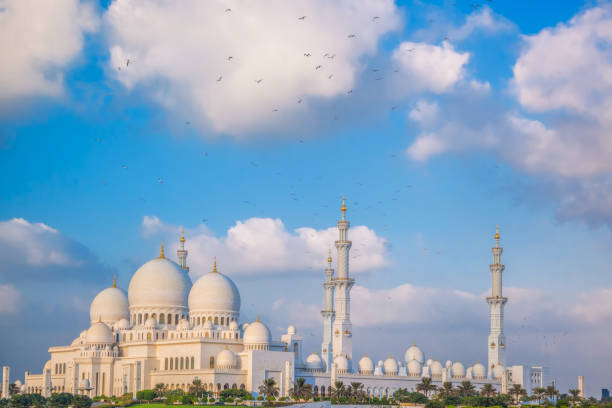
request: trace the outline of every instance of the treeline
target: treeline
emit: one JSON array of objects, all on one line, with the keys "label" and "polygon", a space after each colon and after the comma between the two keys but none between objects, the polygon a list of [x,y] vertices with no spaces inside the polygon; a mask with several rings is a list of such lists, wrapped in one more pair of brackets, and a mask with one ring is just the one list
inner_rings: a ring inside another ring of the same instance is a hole
[{"label": "treeline", "polygon": [[90,408],[92,404],[92,399],[84,395],[74,395],[70,393],[53,393],[50,397],[46,398],[39,394],[23,394],[15,393],[9,399],[0,399],[0,407],[5,408],[28,408],[32,407],[39,408],[64,408],[70,406],[76,408]]}]

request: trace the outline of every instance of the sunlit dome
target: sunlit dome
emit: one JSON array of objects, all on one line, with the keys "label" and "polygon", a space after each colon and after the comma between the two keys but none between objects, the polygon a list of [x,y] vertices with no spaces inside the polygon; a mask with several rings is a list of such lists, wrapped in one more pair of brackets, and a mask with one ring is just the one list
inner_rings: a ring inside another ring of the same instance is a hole
[{"label": "sunlit dome", "polygon": [[466,372],[465,368],[461,362],[457,361],[452,366],[452,377],[459,378],[465,377],[466,373]]},{"label": "sunlit dome", "polygon": [[398,366],[396,360],[391,356],[385,360],[384,363],[384,371],[386,375],[397,375],[398,371]]},{"label": "sunlit dome", "polygon": [[420,348],[416,346],[416,342],[414,345],[407,349],[407,350],[404,357],[406,363],[408,363],[413,360],[417,361],[421,364],[423,364],[425,360],[424,355]]},{"label": "sunlit dome", "polygon": [[113,334],[111,330],[105,323],[100,321],[93,323],[87,331],[86,338],[88,343],[99,344],[103,344],[114,343],[114,338]]},{"label": "sunlit dome", "polygon": [[372,359],[366,354],[365,356],[360,359],[358,364],[359,370],[361,374],[372,374],[374,370],[374,364]]},{"label": "sunlit dome", "polygon": [[430,372],[432,376],[441,376],[442,374],[443,368],[440,362],[436,360],[437,361],[433,361],[430,365]]},{"label": "sunlit dome", "polygon": [[413,360],[409,362],[408,361],[407,366],[408,374],[412,376],[416,376],[420,375],[422,371],[422,367],[421,363],[416,360]]},{"label": "sunlit dome", "polygon": [[176,263],[168,259],[164,258],[162,253],[160,257],[152,260],[146,263],[137,270],[131,279],[128,290],[128,295],[130,308],[160,308],[169,307],[174,308],[178,307],[183,308],[187,308],[187,297],[192,284],[187,272]]},{"label": "sunlit dome", "polygon": [[500,365],[496,365],[493,370],[493,377],[497,379],[501,379],[505,372],[504,368]]},{"label": "sunlit dome", "polygon": [[256,321],[248,325],[244,332],[243,339],[243,343],[246,345],[262,345],[267,346],[271,341],[271,334],[267,326],[260,321],[258,316]]},{"label": "sunlit dome", "polygon": [[334,358],[334,362],[336,365],[337,369],[339,373],[347,373],[349,369],[348,361],[346,357],[343,355],[339,355]]},{"label": "sunlit dome", "polygon": [[478,363],[474,365],[472,370],[472,374],[475,379],[481,379],[486,378],[486,369],[484,365],[479,362]]},{"label": "sunlit dome", "polygon": [[217,312],[224,313],[232,313],[239,314],[241,302],[240,294],[237,287],[231,279],[225,275],[217,271],[215,259],[213,271],[209,272],[198,279],[192,287],[188,297],[188,302],[190,314],[209,313],[213,313]]},{"label": "sunlit dome", "polygon": [[90,306],[90,320],[92,323],[98,321],[99,319],[106,324],[111,325],[123,318],[128,319],[129,317],[129,309],[128,298],[125,292],[116,286],[116,281],[114,281],[112,286],[101,291],[93,300]]},{"label": "sunlit dome", "polygon": [[319,355],[314,352],[308,356],[306,360],[306,367],[311,370],[318,371],[323,370],[324,366],[324,364]]},{"label": "sunlit dome", "polygon": [[217,368],[223,368],[228,369],[235,368],[236,364],[236,357],[235,353],[228,349],[223,349],[217,356]]}]

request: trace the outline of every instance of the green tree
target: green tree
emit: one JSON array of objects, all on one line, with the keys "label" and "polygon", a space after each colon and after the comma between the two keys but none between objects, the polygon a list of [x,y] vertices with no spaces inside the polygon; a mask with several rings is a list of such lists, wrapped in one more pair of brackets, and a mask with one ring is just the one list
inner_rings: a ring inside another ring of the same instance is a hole
[{"label": "green tree", "polygon": [[480,393],[480,395],[487,397],[491,397],[496,395],[497,393],[496,389],[491,385],[493,384],[486,384],[481,388]]},{"label": "green tree", "polygon": [[142,391],[137,391],[136,395],[136,399],[138,400],[151,401],[155,398],[155,391],[153,390],[140,390]]},{"label": "green tree", "polygon": [[191,385],[189,387],[189,393],[196,395],[198,398],[202,398],[202,397],[204,393],[204,388],[201,380],[197,378],[194,378]]},{"label": "green tree", "polygon": [[460,396],[464,396],[464,397],[473,395],[476,393],[475,386],[469,381],[462,381],[460,385],[458,387],[458,392]]},{"label": "green tree", "polygon": [[279,394],[279,389],[276,384],[276,382],[274,378],[264,379],[262,386],[259,386],[259,393],[263,395],[266,399],[270,399],[270,400],[278,396]]},{"label": "green tree", "polygon": [[420,392],[411,392],[406,389],[400,389],[395,391],[393,395],[393,399],[397,402],[404,403],[410,403],[423,404],[427,403],[428,399],[425,395]]},{"label": "green tree", "polygon": [[545,388],[541,387],[535,387],[532,391],[532,396],[539,402],[537,403],[541,403],[543,398],[545,397],[546,392]]},{"label": "green tree", "polygon": [[444,382],[440,388],[439,391],[439,395],[442,397],[447,397],[453,395],[454,395],[455,391],[451,382]]},{"label": "green tree", "polygon": [[9,396],[11,396],[20,392],[20,391],[19,387],[14,383],[10,383],[9,386],[8,392]]},{"label": "green tree", "polygon": [[432,379],[429,377],[423,377],[421,381],[421,382],[416,385],[416,390],[423,393],[426,397],[429,397],[429,393],[437,389],[437,387],[432,383]]},{"label": "green tree", "polygon": [[358,401],[365,399],[365,394],[362,389],[363,389],[363,384],[359,382],[352,382],[351,381],[349,391],[350,389],[350,395]]},{"label": "green tree", "polygon": [[519,402],[520,398],[527,395],[527,393],[522,387],[520,384],[513,384],[513,386],[508,390],[509,395],[513,397],[513,400],[515,404]]},{"label": "green tree", "polygon": [[560,395],[559,394],[559,391],[556,389],[554,385],[550,385],[545,388],[545,396],[549,398],[550,400],[554,400],[556,396]]},{"label": "green tree", "polygon": [[346,394],[346,390],[344,385],[342,381],[336,381],[332,387],[331,396],[332,399],[338,399],[343,398]]},{"label": "green tree", "polygon": [[581,400],[580,395],[580,390],[576,389],[569,389],[568,392],[570,394],[570,398],[569,399],[574,406],[576,404]]},{"label": "green tree", "polygon": [[[72,403],[73,407],[78,408],[90,408],[93,402],[92,399],[85,395],[75,395],[74,394]],[[130,400],[131,398],[131,393],[130,395]]]},{"label": "green tree", "polygon": [[154,388],[155,394],[157,397],[161,397],[165,395],[168,389],[167,385],[164,383],[157,383]]},{"label": "green tree", "polygon": [[291,388],[289,392],[291,397],[295,400],[309,400],[312,396],[312,384],[306,384],[306,380],[302,377],[298,377],[295,382],[293,388]]},{"label": "green tree", "polygon": [[73,395],[69,393],[53,393],[47,400],[47,406],[50,407],[62,408],[67,406],[72,405],[73,399]]}]

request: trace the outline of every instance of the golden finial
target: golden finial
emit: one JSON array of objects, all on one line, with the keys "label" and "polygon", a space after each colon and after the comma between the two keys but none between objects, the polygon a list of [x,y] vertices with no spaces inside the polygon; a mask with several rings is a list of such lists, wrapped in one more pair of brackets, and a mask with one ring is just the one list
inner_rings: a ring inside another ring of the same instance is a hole
[{"label": "golden finial", "polygon": [[331,250],[332,249],[329,249],[327,261],[331,264],[332,263]]},{"label": "golden finial", "polygon": [[345,202],[345,196],[343,195],[342,199],[342,203],[341,210],[344,214],[345,213],[347,209]]},{"label": "golden finial", "polygon": [[216,273],[218,272],[217,269],[216,257],[214,257],[214,259],[213,272]]},{"label": "golden finial", "polygon": [[101,316],[100,314],[98,317],[98,319],[97,323],[102,323]]},{"label": "golden finial", "polygon": [[495,241],[500,239],[499,228],[499,224],[497,224],[496,227],[496,232],[494,236]]},{"label": "golden finial", "polygon": [[164,248],[163,239],[161,242],[160,254],[159,258],[165,258],[164,253]]},{"label": "golden finial", "polygon": [[416,347],[417,346],[416,342],[417,341],[413,342],[413,346]]},{"label": "golden finial", "polygon": [[184,228],[182,228],[181,231],[181,235],[180,242],[183,243],[185,242],[184,233]]},{"label": "golden finial", "polygon": [[259,317],[259,313],[257,311],[256,322],[259,322],[260,321]]},{"label": "golden finial", "polygon": [[113,278],[113,282],[112,287],[115,288],[117,287],[116,282],[117,278],[117,274],[115,273]]}]

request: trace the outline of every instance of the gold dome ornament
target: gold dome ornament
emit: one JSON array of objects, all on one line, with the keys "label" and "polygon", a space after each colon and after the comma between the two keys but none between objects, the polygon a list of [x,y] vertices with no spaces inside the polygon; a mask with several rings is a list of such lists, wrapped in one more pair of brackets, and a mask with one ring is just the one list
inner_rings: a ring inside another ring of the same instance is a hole
[{"label": "gold dome ornament", "polygon": [[161,242],[160,254],[159,257],[161,259],[165,258],[164,253],[164,248],[163,239]]},{"label": "gold dome ornament", "polygon": [[183,243],[185,242],[184,233],[184,227],[183,229],[182,227],[181,232],[180,242]]},{"label": "gold dome ornament", "polygon": [[499,228],[499,224],[497,224],[496,227],[496,232],[494,236],[494,239],[498,241],[500,239]]},{"label": "gold dome ornament", "polygon": [[347,210],[347,208],[345,202],[345,197],[343,194],[342,199],[342,203],[341,210],[344,214]]}]

